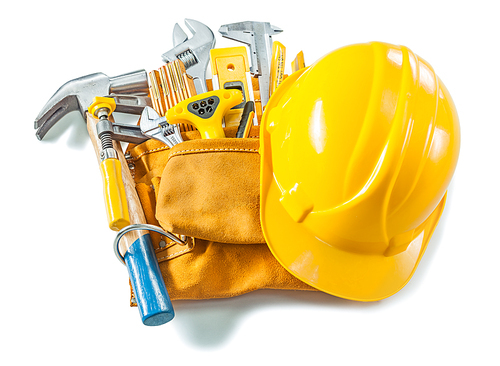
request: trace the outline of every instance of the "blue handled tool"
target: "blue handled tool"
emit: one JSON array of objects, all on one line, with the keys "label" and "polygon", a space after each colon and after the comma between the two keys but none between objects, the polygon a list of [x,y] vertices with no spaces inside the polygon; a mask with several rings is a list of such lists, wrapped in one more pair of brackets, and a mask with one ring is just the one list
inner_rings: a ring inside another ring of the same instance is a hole
[{"label": "blue handled tool", "polygon": [[157,232],[180,244],[185,244],[185,242],[170,233],[166,232],[155,226],[143,224],[136,224],[125,227],[118,233],[114,243],[114,251],[120,261],[126,265],[137,302],[142,321],[145,325],[152,326],[161,325],[173,319],[175,314],[164,282],[162,277],[149,234],[139,236],[128,249],[123,257],[119,250],[119,243],[121,238],[126,234],[135,230],[148,230]]},{"label": "blue handled tool", "polygon": [[[115,243],[115,251],[120,259],[127,267],[134,292],[136,296],[138,306],[142,320],[145,325],[161,325],[171,320],[174,316],[174,312],[152,245],[150,236],[147,230],[159,231],[158,227],[146,224],[146,218],[136,191],[133,179],[128,169],[122,169],[122,177],[128,206],[131,225],[125,227],[119,231]],[[87,128],[97,156],[99,160],[100,143],[96,128],[97,120],[88,113]],[[113,139],[113,146],[122,166],[128,165],[118,142]],[[161,231],[162,234],[179,244],[184,244],[184,242],[172,234]],[[117,245],[122,237],[122,251],[125,255],[121,255]]]}]

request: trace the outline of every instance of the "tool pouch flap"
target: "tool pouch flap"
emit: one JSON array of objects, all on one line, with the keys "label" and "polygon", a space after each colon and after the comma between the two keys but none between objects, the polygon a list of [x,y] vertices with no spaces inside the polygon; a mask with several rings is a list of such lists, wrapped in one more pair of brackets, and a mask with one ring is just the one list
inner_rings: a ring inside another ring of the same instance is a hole
[{"label": "tool pouch flap", "polygon": [[189,237],[187,246],[173,245],[158,234],[151,233],[154,249],[171,299],[199,299],[231,297],[259,289],[293,289],[310,290],[310,287],[287,272],[275,259],[265,243],[260,225],[259,210],[259,187],[260,165],[258,127],[253,127],[250,133],[251,138],[234,138],[237,128],[230,127],[225,129],[226,139],[201,139],[198,131],[189,131],[182,134],[185,141],[170,149],[158,141],[150,140],[131,149],[128,161],[130,169],[134,176],[139,197],[149,224],[160,225],[166,230]]},{"label": "tool pouch flap", "polygon": [[187,141],[172,148],[162,175],[157,200],[156,217],[163,228],[174,233],[223,243],[244,244],[266,243],[260,226],[259,211],[259,167],[260,163],[258,139],[246,139],[227,138],[223,139],[203,139]]}]

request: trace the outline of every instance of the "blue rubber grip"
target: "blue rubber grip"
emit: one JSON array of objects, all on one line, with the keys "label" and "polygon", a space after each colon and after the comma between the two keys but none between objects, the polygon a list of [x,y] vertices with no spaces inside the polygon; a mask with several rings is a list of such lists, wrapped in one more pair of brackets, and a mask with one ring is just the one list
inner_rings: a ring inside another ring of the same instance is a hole
[{"label": "blue rubber grip", "polygon": [[158,264],[153,248],[150,235],[146,234],[137,239],[128,249],[124,257],[143,324],[150,326],[155,326],[164,324],[172,320],[175,314],[163,279]]}]

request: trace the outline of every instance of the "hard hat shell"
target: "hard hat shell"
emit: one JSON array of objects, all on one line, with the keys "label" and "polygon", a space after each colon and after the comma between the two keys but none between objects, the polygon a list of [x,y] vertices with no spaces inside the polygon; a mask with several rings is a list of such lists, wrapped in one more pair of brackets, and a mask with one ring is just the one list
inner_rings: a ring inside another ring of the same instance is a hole
[{"label": "hard hat shell", "polygon": [[401,289],[409,280],[422,256],[443,211],[447,189],[458,159],[460,136],[457,113],[449,93],[430,65],[405,47],[374,42],[348,46],[329,53],[314,64],[289,76],[272,96],[266,107],[261,126],[261,222],[266,241],[273,254],[288,271],[313,287],[336,296],[361,301],[375,301],[388,297]]}]

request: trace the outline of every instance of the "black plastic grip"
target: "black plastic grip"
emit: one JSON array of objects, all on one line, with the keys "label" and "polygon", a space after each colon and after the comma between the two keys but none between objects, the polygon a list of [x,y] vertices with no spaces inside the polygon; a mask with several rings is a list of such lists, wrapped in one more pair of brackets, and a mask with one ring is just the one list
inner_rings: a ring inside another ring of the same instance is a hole
[{"label": "black plastic grip", "polygon": [[253,101],[249,101],[247,102],[246,102],[243,110],[242,115],[238,128],[236,135],[237,138],[245,138],[245,132],[248,131],[247,127],[250,128],[249,124],[253,123],[252,122],[250,116],[252,111],[253,113],[254,111],[254,103]]}]

